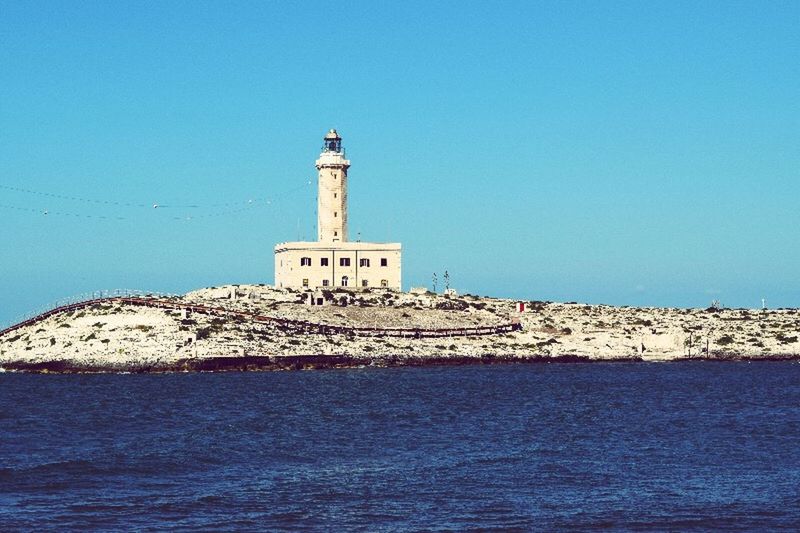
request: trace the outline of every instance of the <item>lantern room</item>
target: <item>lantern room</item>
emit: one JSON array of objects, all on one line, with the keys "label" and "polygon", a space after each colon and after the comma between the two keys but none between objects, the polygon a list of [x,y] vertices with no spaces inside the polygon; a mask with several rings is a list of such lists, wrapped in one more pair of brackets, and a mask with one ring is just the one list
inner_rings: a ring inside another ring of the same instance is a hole
[{"label": "lantern room", "polygon": [[341,138],[338,134],[335,129],[331,129],[324,138],[323,152],[329,152],[342,153]]}]

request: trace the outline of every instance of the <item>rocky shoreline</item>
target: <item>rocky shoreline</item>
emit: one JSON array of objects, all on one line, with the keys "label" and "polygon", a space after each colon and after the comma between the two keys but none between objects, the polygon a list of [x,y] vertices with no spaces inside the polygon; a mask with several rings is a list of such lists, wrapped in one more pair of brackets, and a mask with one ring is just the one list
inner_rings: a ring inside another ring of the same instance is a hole
[{"label": "rocky shoreline", "polygon": [[[9,372],[71,373],[108,372],[146,373],[152,372],[263,371],[334,368],[503,364],[712,360],[717,361],[800,360],[800,309],[773,310],[644,308],[512,300],[463,295],[443,295],[417,291],[408,293],[381,290],[304,292],[260,286],[237,285],[204,289],[171,298],[172,308],[150,308],[114,300],[56,313],[0,337],[0,369]],[[215,314],[187,312],[186,306],[209,306],[222,312]],[[450,333],[408,336],[394,334],[403,329]],[[518,329],[484,332],[508,323],[520,324]],[[253,321],[254,316],[274,317],[264,321]],[[379,330],[366,336],[357,333],[372,329]],[[301,331],[291,325],[307,324]]]},{"label": "rocky shoreline", "polygon": [[[587,356],[571,355],[541,356],[501,356],[487,355],[475,357],[397,356],[372,357],[332,356],[326,355],[307,355],[303,356],[238,356],[180,360],[170,363],[142,366],[114,365],[81,365],[68,360],[57,360],[37,362],[11,361],[0,368],[0,372],[48,374],[86,374],[131,373],[139,374],[197,372],[242,372],[285,371],[366,368],[431,367],[449,366],[527,364],[586,364],[609,363],[640,363],[649,362],[640,357],[593,359]],[[700,358],[678,358],[661,361],[659,363],[708,362],[800,361],[800,354],[785,354],[766,357],[751,357],[728,354],[724,357]]]},{"label": "rocky shoreline", "polygon": [[[374,356],[368,357],[324,355],[300,355],[296,356],[247,356],[213,357],[198,359],[185,359],[167,363],[137,367],[127,366],[80,365],[68,360],[58,360],[38,362],[17,362],[7,363],[2,367],[5,372],[54,373],[121,373],[215,372],[230,371],[276,371],[373,367],[378,368],[401,367],[478,365],[507,364],[564,363],[586,363],[594,361],[584,356],[497,356],[489,355],[474,357],[456,357]],[[623,362],[640,362],[641,358],[622,358],[604,361]]]}]

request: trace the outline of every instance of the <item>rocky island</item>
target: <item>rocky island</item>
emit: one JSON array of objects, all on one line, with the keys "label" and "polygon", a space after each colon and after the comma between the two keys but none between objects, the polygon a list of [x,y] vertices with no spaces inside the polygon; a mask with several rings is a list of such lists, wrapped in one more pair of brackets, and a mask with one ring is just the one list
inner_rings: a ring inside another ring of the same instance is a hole
[{"label": "rocky island", "polygon": [[466,295],[436,294],[421,290],[406,292],[381,289],[300,290],[257,285],[231,285],[198,290],[179,296],[108,297],[65,306],[0,333],[0,368],[6,371],[57,372],[131,372],[298,369],[315,368],[517,362],[586,361],[662,361],[692,359],[800,359],[800,310],[642,308],[513,300]]}]

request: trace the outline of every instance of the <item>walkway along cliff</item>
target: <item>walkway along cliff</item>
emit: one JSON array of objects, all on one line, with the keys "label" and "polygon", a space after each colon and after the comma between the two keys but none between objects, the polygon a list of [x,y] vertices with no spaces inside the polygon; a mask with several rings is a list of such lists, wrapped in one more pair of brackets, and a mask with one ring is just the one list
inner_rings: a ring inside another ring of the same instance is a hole
[{"label": "walkway along cliff", "polygon": [[797,309],[772,310],[641,308],[527,301],[522,313],[517,301],[468,295],[460,296],[418,292],[410,293],[374,288],[359,290],[303,290],[241,285],[202,289],[183,295],[112,294],[62,304],[0,331],[0,368],[9,371],[144,371],[315,368],[370,365],[378,366],[512,362],[573,361],[634,361],[690,359],[778,359],[799,357],[800,313]]},{"label": "walkway along cliff", "polygon": [[345,334],[380,337],[380,336],[418,338],[493,335],[508,333],[522,329],[519,320],[514,320],[506,324],[452,328],[397,328],[359,327],[321,323],[270,316],[218,307],[147,297],[125,297],[114,296],[91,299],[60,306],[50,309],[0,331],[0,338],[17,330],[34,325],[56,315],[105,304],[121,304],[161,309],[175,310],[220,317],[238,318],[255,322],[274,323],[288,330],[305,333],[326,335]]}]

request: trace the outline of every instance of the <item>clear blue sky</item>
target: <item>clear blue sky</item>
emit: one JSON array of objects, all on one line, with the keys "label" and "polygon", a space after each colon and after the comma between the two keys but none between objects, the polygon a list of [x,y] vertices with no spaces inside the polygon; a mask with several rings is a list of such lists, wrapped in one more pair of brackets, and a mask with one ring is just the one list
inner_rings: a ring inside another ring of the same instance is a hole
[{"label": "clear blue sky", "polygon": [[764,296],[771,307],[800,304],[800,2],[669,2],[311,2],[292,7],[289,2],[0,2],[0,186],[128,205],[96,203],[0,189],[0,322],[59,297],[94,289],[118,287],[178,291],[225,283],[272,283],[274,243],[315,235],[314,163],[327,128],[339,129],[350,158],[350,234],[404,243],[404,287],[430,284],[431,273],[449,270],[455,288],[479,294],[564,301],[661,306],[706,306],[715,298],[730,306],[756,307]]}]

